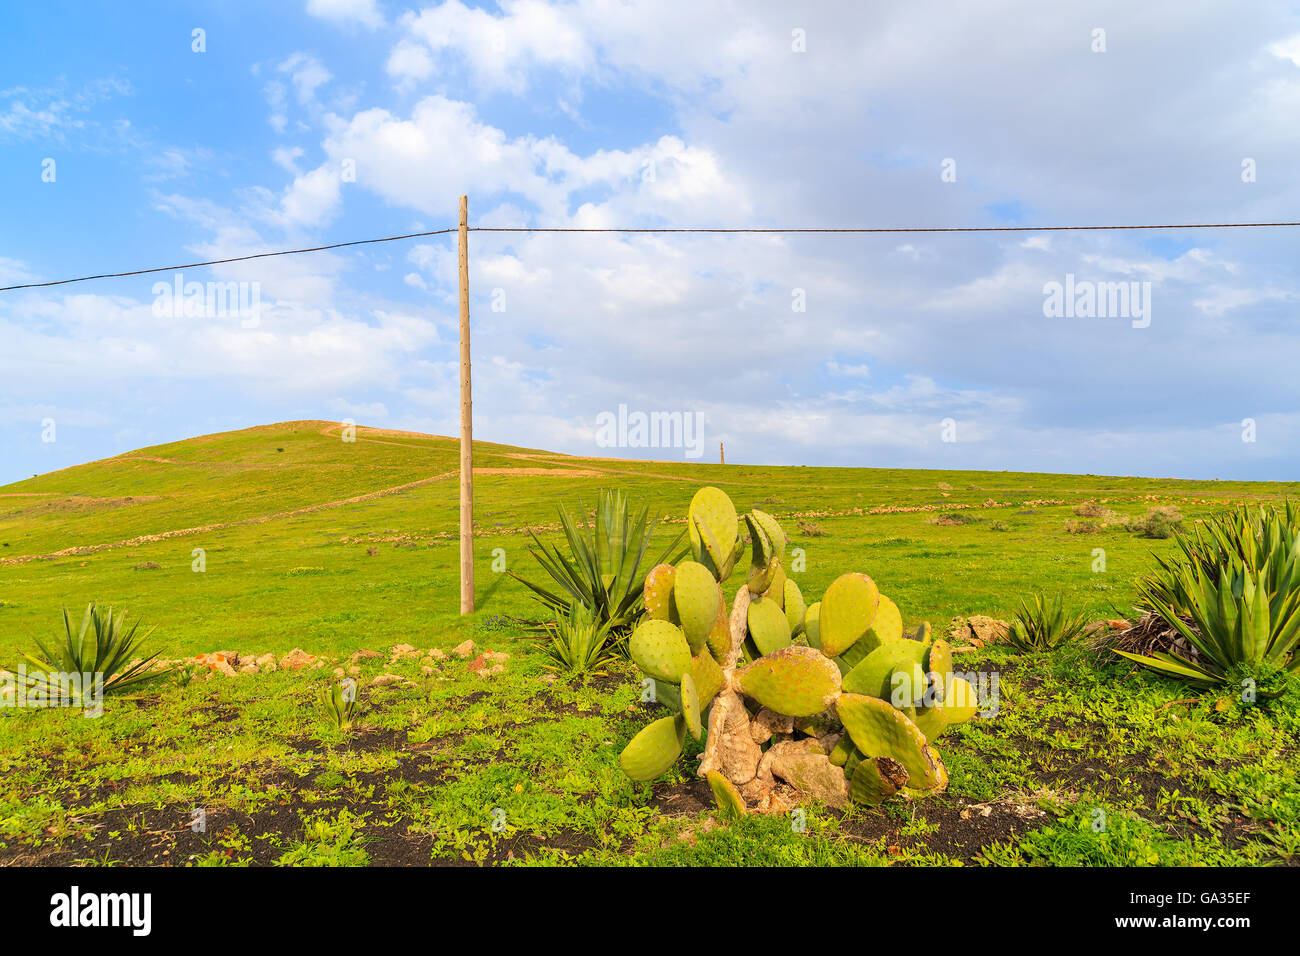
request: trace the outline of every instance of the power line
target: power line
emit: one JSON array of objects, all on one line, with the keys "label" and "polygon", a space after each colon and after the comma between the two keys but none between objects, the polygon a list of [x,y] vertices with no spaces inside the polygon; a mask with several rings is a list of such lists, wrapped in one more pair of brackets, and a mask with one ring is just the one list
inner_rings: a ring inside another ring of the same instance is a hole
[{"label": "power line", "polygon": [[1300,222],[1254,222],[1249,223],[1146,224],[1132,225],[953,227],[885,227],[851,228],[591,228],[565,227],[469,227],[469,231],[505,233],[699,233],[720,234],[743,233],[768,234],[864,234],[1029,232],[1088,231],[1115,231],[1161,229],[1207,229],[1300,226]]},{"label": "power line", "polygon": [[[1297,227],[1300,221],[1268,222],[1112,225],[900,227],[827,228],[638,228],[528,227],[467,227],[470,232],[503,233],[706,234],[922,234],[945,233],[997,233],[1214,229]],[[267,258],[316,252],[355,246],[443,235],[457,232],[456,227],[439,230],[344,242],[312,247],[270,252],[169,266],[85,276],[77,278],[0,287],[0,292],[57,286],[100,279],[127,277]]]},{"label": "power line", "polygon": [[257,259],[308,253],[362,245],[441,235],[456,232],[455,227],[433,231],[379,238],[349,241],[314,247],[271,252],[214,260],[210,260],[172,266],[151,268],[115,273],[109,273],[55,281],[0,287],[0,292],[31,288],[38,288],[63,285],[100,279],[125,277],[252,260]]}]

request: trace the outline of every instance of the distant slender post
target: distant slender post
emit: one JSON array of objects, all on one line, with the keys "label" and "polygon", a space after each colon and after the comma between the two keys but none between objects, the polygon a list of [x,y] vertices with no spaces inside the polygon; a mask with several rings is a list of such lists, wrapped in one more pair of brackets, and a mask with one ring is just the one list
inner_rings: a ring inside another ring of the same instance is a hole
[{"label": "distant slender post", "polygon": [[720,464],[725,465],[725,451],[723,442],[720,441]]},{"label": "distant slender post", "polygon": [[467,230],[467,195],[461,195],[459,203],[459,315],[460,377],[460,613],[465,614],[474,612],[473,525],[473,471],[471,365],[469,311]]}]

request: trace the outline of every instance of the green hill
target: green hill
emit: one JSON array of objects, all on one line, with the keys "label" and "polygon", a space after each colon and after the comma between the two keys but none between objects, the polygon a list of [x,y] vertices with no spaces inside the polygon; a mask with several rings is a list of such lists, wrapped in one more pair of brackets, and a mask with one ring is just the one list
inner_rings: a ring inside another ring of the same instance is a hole
[{"label": "green hill", "polygon": [[[229,648],[277,653],[298,645],[321,652],[389,644],[459,629],[457,572],[457,442],[450,438],[358,427],[354,441],[344,442],[338,423],[297,421],[193,438],[50,473],[0,488],[0,649],[7,658],[34,633],[53,634],[61,606],[79,607],[91,599],[129,608],[134,616],[157,626],[156,641],[171,654]],[[777,515],[806,554],[806,569],[798,578],[806,594],[815,595],[847,567],[868,571],[911,617],[941,623],[957,613],[1008,614],[1030,589],[1063,590],[1101,615],[1128,605],[1132,578],[1167,541],[1144,539],[1116,524],[1114,514],[1096,520],[1074,515],[1085,501],[1119,515],[1141,517],[1153,506],[1176,505],[1189,520],[1232,501],[1278,498],[1298,492],[1297,484],[1201,482],[1020,473],[748,466],[575,457],[478,441],[475,446],[477,616],[529,613],[533,606],[518,583],[492,569],[498,547],[511,569],[531,573],[527,528],[554,533],[556,502],[593,502],[598,488],[616,486],[672,521],[658,537],[675,534],[694,490],[705,483],[724,487],[742,510],[757,505]],[[1093,571],[1096,548],[1105,549],[1106,572]],[[207,570],[194,571],[195,549],[202,549]]]}]

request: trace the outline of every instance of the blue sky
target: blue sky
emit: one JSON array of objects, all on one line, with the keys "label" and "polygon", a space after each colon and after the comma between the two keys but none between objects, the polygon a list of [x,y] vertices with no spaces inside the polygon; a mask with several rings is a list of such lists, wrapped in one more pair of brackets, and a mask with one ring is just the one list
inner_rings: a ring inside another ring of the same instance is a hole
[{"label": "blue sky", "polygon": [[[44,3],[0,9],[0,286],[451,226],[459,193],[468,192],[476,224],[559,226],[801,226],[1186,222],[1300,219],[1300,13],[1294,4],[1089,3],[1066,6],[1025,2],[821,4],[797,13],[776,2],[400,3],[386,0],[231,3]],[[706,449],[725,440],[730,462],[1038,470],[1231,478],[1293,478],[1300,461],[1296,231],[794,237],[472,236],[476,437],[576,453],[681,458],[685,450],[598,447],[597,416],[619,408],[703,415]],[[153,275],[0,295],[0,483],[190,435],[302,417],[456,434],[455,246],[439,238],[185,272],[184,280],[256,283],[260,306],[254,326],[223,315],[158,316]],[[1069,277],[1084,283],[1150,283],[1150,319],[1044,316],[1044,286]]]}]

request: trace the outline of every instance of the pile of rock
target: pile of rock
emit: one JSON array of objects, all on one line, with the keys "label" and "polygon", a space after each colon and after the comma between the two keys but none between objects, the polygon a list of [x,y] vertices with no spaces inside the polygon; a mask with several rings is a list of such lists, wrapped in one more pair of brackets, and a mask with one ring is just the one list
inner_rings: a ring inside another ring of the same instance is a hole
[{"label": "pile of rock", "polygon": [[[468,661],[468,670],[481,676],[493,676],[503,672],[511,654],[478,648],[473,640],[466,640],[448,652],[435,648],[421,650],[408,643],[394,645],[387,656],[378,651],[363,649],[356,651],[342,665],[333,667],[333,675],[339,678],[361,676],[364,661],[386,661],[388,666],[418,660],[422,676],[431,677],[441,664],[453,658]],[[318,670],[335,661],[310,654],[298,647],[277,659],[274,654],[244,655],[234,651],[223,650],[172,661],[157,661],[160,666],[203,668],[209,673],[232,676],[282,671]],[[371,681],[371,686],[386,686],[398,683],[411,684],[410,680],[395,674],[385,673]]]},{"label": "pile of rock", "polygon": [[1010,626],[1009,622],[982,615],[973,615],[968,617],[958,617],[953,619],[948,630],[949,637],[954,643],[963,644],[978,648],[987,645],[1005,641]]}]

